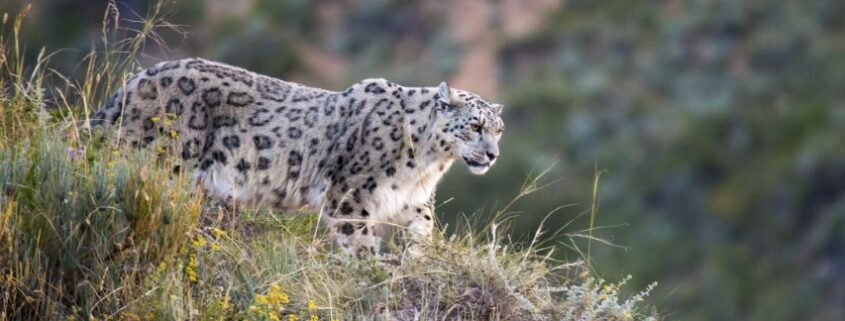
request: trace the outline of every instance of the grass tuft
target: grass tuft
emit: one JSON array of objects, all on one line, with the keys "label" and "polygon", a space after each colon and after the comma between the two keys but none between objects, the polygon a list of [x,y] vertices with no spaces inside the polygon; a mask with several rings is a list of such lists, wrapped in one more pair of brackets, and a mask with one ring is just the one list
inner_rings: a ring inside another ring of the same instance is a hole
[{"label": "grass tuft", "polygon": [[37,316],[51,319],[68,314],[69,306],[93,316],[120,308],[136,287],[135,282],[159,261],[186,251],[184,247],[197,223],[201,208],[201,199],[188,178],[174,176],[147,163],[148,153],[139,152],[128,155],[102,150],[78,150],[71,147],[54,131],[46,131],[33,138],[0,149],[0,213],[0,283],[4,284],[4,304],[11,319],[29,320]]}]

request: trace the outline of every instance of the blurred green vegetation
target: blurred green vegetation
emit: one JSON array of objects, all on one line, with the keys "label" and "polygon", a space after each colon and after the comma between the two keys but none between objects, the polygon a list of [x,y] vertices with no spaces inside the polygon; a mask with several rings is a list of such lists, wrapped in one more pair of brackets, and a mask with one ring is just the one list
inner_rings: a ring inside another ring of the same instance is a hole
[{"label": "blurred green vegetation", "polygon": [[[595,169],[604,170],[600,184],[598,217],[594,234],[625,248],[592,245],[593,266],[611,280],[633,273],[633,288],[643,288],[652,281],[661,282],[654,296],[669,319],[700,320],[841,320],[845,309],[845,189],[845,2],[830,1],[596,1],[578,0],[544,13],[541,26],[519,36],[495,34],[495,65],[498,89],[487,95],[506,104],[506,127],[500,161],[485,177],[474,177],[457,167],[439,187],[440,221],[454,225],[460,213],[484,215],[516,193],[526,175],[558,162],[550,175],[560,181],[516,204],[515,239],[529,239],[547,213],[561,205],[575,204],[554,213],[545,224],[551,231],[589,210]],[[185,0],[169,8],[172,23],[183,25],[188,34],[163,33],[171,52],[149,43],[150,61],[192,55],[215,59],[315,86],[339,89],[363,77],[380,76],[408,85],[434,85],[459,71],[462,55],[474,46],[454,40],[448,19],[451,4],[384,0],[352,2],[245,0],[245,10],[214,10],[214,1]],[[27,37],[31,56],[41,49],[77,48],[55,57],[70,71],[98,36],[104,5],[93,2],[39,1]],[[339,67],[320,72],[305,47],[342,60]],[[146,1],[120,1],[118,6],[142,13],[149,9]],[[582,218],[565,228],[565,233],[586,229],[589,220]],[[0,3],[0,10],[13,13],[20,1]],[[493,18],[506,19],[508,12],[498,8]],[[124,15],[124,25],[132,27],[131,15]],[[561,251],[560,255],[577,256],[574,251]]]}]

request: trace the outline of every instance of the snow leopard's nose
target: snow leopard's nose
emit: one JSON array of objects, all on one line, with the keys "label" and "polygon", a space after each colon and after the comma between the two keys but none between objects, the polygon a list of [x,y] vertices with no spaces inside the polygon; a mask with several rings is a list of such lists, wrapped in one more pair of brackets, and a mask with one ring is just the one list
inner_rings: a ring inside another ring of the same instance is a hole
[{"label": "snow leopard's nose", "polygon": [[493,153],[488,151],[486,154],[490,162],[494,161],[498,156],[497,153]]}]

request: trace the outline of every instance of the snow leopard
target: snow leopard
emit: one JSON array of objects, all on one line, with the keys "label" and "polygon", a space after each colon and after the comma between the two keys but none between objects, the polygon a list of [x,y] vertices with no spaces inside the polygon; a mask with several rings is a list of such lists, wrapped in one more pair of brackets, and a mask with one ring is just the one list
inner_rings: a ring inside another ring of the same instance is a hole
[{"label": "snow leopard", "polygon": [[455,162],[463,163],[473,174],[482,175],[494,165],[500,154],[498,144],[503,132],[502,105],[490,102],[471,92],[451,88],[445,81],[434,87],[407,87],[382,79],[364,79],[341,91],[333,91],[311,87],[270,77],[225,64],[197,58],[160,62],[130,77],[89,120],[92,128],[113,134],[123,144],[142,148],[164,138],[174,141],[172,152],[179,157],[184,169],[189,169],[211,197],[256,208],[318,212],[343,252],[361,257],[378,254],[381,235],[376,232],[375,225],[388,224],[406,229],[414,240],[421,241],[430,237],[435,224],[433,200],[437,184]]}]

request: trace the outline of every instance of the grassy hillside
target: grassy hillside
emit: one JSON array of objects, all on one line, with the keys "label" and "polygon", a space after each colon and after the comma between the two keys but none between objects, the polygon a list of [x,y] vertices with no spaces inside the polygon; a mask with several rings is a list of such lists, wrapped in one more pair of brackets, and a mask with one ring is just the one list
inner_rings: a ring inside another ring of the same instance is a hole
[{"label": "grassy hillside", "polygon": [[161,23],[154,12],[136,38],[115,42],[107,34],[81,65],[80,75],[62,76],[49,68],[49,55],[42,53],[37,61],[24,61],[18,34],[25,12],[16,17],[4,17],[0,33],[0,207],[0,320],[421,320],[442,319],[487,320],[656,320],[652,310],[642,302],[649,289],[621,289],[627,280],[608,282],[593,277],[585,261],[561,262],[550,258],[554,249],[539,243],[513,244],[507,241],[507,224],[493,224],[481,232],[458,226],[454,235],[436,234],[433,243],[424,245],[422,258],[404,258],[400,240],[388,243],[388,253],[376,260],[361,261],[338,254],[314,215],[292,216],[272,212],[222,208],[205,198],[188,175],[172,175],[166,139],[145,150],[129,150],[90,137],[83,121],[131,70],[137,70],[134,58]]}]

